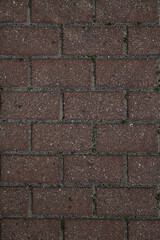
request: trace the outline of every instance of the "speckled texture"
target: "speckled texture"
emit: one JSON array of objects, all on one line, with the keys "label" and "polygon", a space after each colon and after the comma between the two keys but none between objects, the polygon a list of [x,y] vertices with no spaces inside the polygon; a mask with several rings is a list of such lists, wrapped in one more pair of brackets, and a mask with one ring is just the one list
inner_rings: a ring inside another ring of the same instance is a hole
[{"label": "speckled texture", "polygon": [[62,150],[68,150],[72,151],[77,150],[90,150],[91,146],[91,137],[90,126],[86,124],[34,124],[33,127],[33,142],[32,142],[34,151],[35,150],[57,150],[55,151]]},{"label": "speckled texture", "polygon": [[3,219],[2,222],[2,226],[1,239],[4,240],[18,240],[16,239],[23,240],[39,240],[53,239],[58,240],[60,235],[60,224],[59,219],[10,219]]},{"label": "speckled texture", "polygon": [[9,118],[16,119],[21,118],[26,119],[24,118],[35,119],[59,119],[59,93],[51,92],[46,93],[44,92],[3,92],[1,95],[1,114],[2,118]]},{"label": "speckled texture", "polygon": [[86,54],[90,55],[95,54],[103,54],[101,55],[110,54],[122,54],[123,44],[123,28],[121,27],[69,27],[65,27],[64,30],[64,41],[63,50],[64,54]]},{"label": "speckled texture", "polygon": [[92,0],[83,0],[79,1],[75,0],[67,1],[69,0],[59,0],[55,1],[49,0],[42,0],[38,1],[32,1],[32,7],[31,5],[32,13],[32,22],[47,22],[62,23],[83,22],[91,22],[92,20]]},{"label": "speckled texture", "polygon": [[32,85],[35,86],[43,86],[64,87],[89,87],[91,83],[90,84],[91,74],[91,62],[90,60],[78,59],[44,59],[36,60],[36,59],[32,61]]},{"label": "speckled texture", "polygon": [[89,182],[87,183],[94,182],[122,182],[123,180],[123,157],[121,156],[89,156],[91,155],[85,156],[65,156],[64,159],[64,179],[65,183],[76,182]]},{"label": "speckled texture", "polygon": [[27,60],[23,59],[0,59],[0,78],[1,86],[4,87],[18,87],[18,86],[22,87],[27,86]]},{"label": "speckled texture", "polygon": [[160,77],[160,0],[23,0],[0,0],[0,51],[1,131],[0,182],[1,190],[0,239],[7,240],[160,240],[158,222],[160,215],[160,158],[160,117],[159,113]]},{"label": "speckled texture", "polygon": [[27,214],[28,208],[28,204],[27,189],[26,187],[22,188],[23,187],[0,187],[0,197],[1,195],[0,202],[0,214]]},{"label": "speckled texture", "polygon": [[110,87],[127,87],[125,88],[132,87],[154,87],[156,82],[156,74],[155,76],[156,68],[156,60],[154,59],[97,59],[96,62],[96,84],[97,86]]},{"label": "speckled texture", "polygon": [[9,123],[3,123],[5,124],[0,124],[1,137],[0,141],[1,140],[0,144],[1,148],[0,150],[27,150],[28,144],[28,129],[27,124]]},{"label": "speckled texture", "polygon": [[97,22],[105,22],[109,23],[116,22],[126,22],[124,23],[131,22],[156,22],[157,20],[157,1],[155,0],[145,0],[147,1],[139,0],[127,0],[123,1],[117,0],[99,0],[95,3],[97,3],[96,14],[96,18]]},{"label": "speckled texture", "polygon": [[97,132],[97,150],[106,151],[112,151],[143,152],[156,152],[157,150],[157,145],[156,141],[157,141],[156,137],[157,131],[156,125],[152,124],[146,124],[148,125],[140,124],[105,124],[103,125],[98,125]]},{"label": "speckled texture", "polygon": [[121,92],[109,92],[105,93],[99,92],[86,92],[76,93],[68,92],[64,94],[64,118],[67,119],[122,119],[124,118],[123,105],[123,93]]},{"label": "speckled texture", "polygon": [[22,1],[16,0],[1,0],[0,3],[0,22],[8,23],[13,22],[26,22],[27,20],[27,13],[26,9],[27,5],[27,1],[25,0],[20,0]]},{"label": "speckled texture", "polygon": [[151,220],[153,221],[145,220],[147,221],[142,220],[136,221],[130,220],[129,223],[129,239],[132,240],[149,240],[153,239],[155,240],[159,240],[160,234],[160,221],[158,220]]},{"label": "speckled texture", "polygon": [[156,54],[160,54],[160,46],[159,42],[160,36],[160,26],[156,26],[154,27],[132,27],[128,28],[128,43],[129,41],[128,49],[128,53],[131,54],[139,55]]},{"label": "speckled texture", "polygon": [[141,119],[148,120],[160,120],[160,94],[158,91],[157,93],[155,92],[148,93],[144,92],[138,93],[140,92],[130,92],[129,95],[128,99],[129,107],[128,106],[129,119],[136,120],[143,120]]},{"label": "speckled texture", "polygon": [[86,219],[75,219],[77,220],[71,219],[73,220],[69,219],[65,221],[66,226],[65,231],[65,239],[68,240],[82,240],[86,239],[88,240],[90,239],[95,240],[99,239],[104,240],[111,240],[115,239],[122,240],[123,238],[123,222],[119,220],[110,220],[112,221],[106,220],[100,220],[94,219],[90,220]]},{"label": "speckled texture", "polygon": [[1,27],[0,29],[0,33],[1,37],[0,44],[1,48],[0,49],[0,54],[7,54],[5,55],[14,54],[20,54],[33,55],[48,54],[52,55],[53,54],[57,54],[58,52],[58,29],[53,27],[53,28],[47,28],[39,27],[41,28],[27,27],[11,27],[13,28],[5,27]]},{"label": "speckled texture", "polygon": [[129,182],[134,183],[160,183],[160,156],[129,156],[128,161],[128,173],[129,179],[128,177]]},{"label": "speckled texture", "polygon": [[91,197],[91,193],[90,189],[84,188],[34,188],[33,191],[33,212],[39,214],[65,214],[80,215],[78,214],[85,215],[90,215],[91,213],[91,204],[92,206]]},{"label": "speckled texture", "polygon": [[46,182],[44,183],[50,182],[55,183],[60,182],[60,161],[58,157],[54,156],[18,156],[14,155],[16,156],[2,156],[1,161],[1,180],[4,182]]},{"label": "speckled texture", "polygon": [[156,200],[155,195],[156,197],[156,192],[154,188],[147,189],[143,188],[114,188],[104,189],[100,188],[102,189],[97,189],[97,209],[98,215],[129,215],[136,216],[134,215],[141,216],[156,216],[157,214],[155,206]]}]

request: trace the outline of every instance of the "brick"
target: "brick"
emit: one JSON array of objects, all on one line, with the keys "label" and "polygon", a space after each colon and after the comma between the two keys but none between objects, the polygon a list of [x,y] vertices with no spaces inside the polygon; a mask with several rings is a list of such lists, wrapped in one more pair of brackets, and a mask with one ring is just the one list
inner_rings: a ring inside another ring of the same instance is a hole
[{"label": "brick", "polygon": [[143,55],[154,54],[160,54],[160,46],[159,42],[160,36],[160,27],[154,26],[150,27],[130,27],[128,30],[128,44],[129,42],[128,49],[128,53],[131,54]]},{"label": "brick", "polygon": [[148,125],[140,124],[108,124],[104,125],[98,125],[97,128],[97,150],[108,151],[112,151],[143,152],[156,152],[157,150],[156,133],[157,135],[156,125],[152,124],[146,124]]},{"label": "brick", "polygon": [[0,1],[0,22],[6,22],[4,23],[11,22],[26,22],[27,18],[27,7],[26,0],[20,0],[22,1],[16,0],[6,0],[4,1]]},{"label": "brick", "polygon": [[124,87],[128,88],[129,87],[154,87],[156,84],[156,60],[154,59],[97,59],[96,62],[96,84],[97,86],[110,87]]},{"label": "brick", "polygon": [[27,204],[28,204],[27,195],[27,188],[17,187],[1,187],[0,190],[0,197],[1,195],[0,202],[0,214],[27,214],[28,209]]},{"label": "brick", "polygon": [[55,183],[60,182],[60,160],[55,156],[18,156],[14,155],[12,156],[6,155],[8,156],[2,156],[1,161],[1,181],[6,182],[50,182]]},{"label": "brick", "polygon": [[32,1],[32,21],[35,22],[44,22],[65,23],[86,22],[91,22],[92,20],[92,0],[84,0],[78,1],[74,0],[70,1],[66,0],[59,0],[55,2],[51,0],[43,0],[39,1]]},{"label": "brick", "polygon": [[110,220],[86,219],[68,219],[66,220],[65,221],[65,238],[66,240],[75,239],[81,240],[88,239],[104,239],[111,240],[116,239],[123,240],[123,221],[117,220]]},{"label": "brick", "polygon": [[106,0],[98,0],[96,6],[96,21],[101,22],[111,23],[114,22],[157,22],[157,1],[155,0],[149,1],[134,0],[136,1],[125,0],[127,1],[112,0],[114,1]]},{"label": "brick", "polygon": [[91,83],[91,60],[81,59],[41,59],[36,59],[32,61],[32,85],[35,86],[44,86],[63,87],[89,87]]},{"label": "brick", "polygon": [[[27,86],[27,60],[23,59],[0,59],[0,78],[1,86],[4,87],[23,87]],[[15,70],[16,68],[16,72]]]},{"label": "brick", "polygon": [[81,214],[82,215],[90,215],[91,213],[91,208],[92,204],[91,197],[91,190],[86,188],[38,188],[34,188],[33,191],[33,212],[37,214],[66,214],[71,215],[69,214],[77,215]]},{"label": "brick", "polygon": [[33,127],[33,142],[32,140],[34,150],[56,150],[54,151],[61,150],[72,150],[70,151],[78,150],[89,150],[91,146],[91,135],[90,126],[86,124],[34,124]]},{"label": "brick", "polygon": [[85,156],[85,155],[80,156],[76,155],[78,156],[65,156],[64,159],[64,180],[66,183],[71,182],[88,182],[86,183],[95,182],[122,182],[123,180],[123,157],[121,156],[94,156],[89,155]]},{"label": "brick", "polygon": [[160,183],[160,156],[129,156],[128,161],[128,181],[132,183]]},{"label": "brick", "polygon": [[123,44],[123,28],[121,27],[65,27],[64,30],[64,36],[63,53],[66,54],[86,54],[90,55],[95,54],[103,54],[101,55],[110,54],[122,54]]},{"label": "brick", "polygon": [[131,92],[129,93],[128,102],[128,109],[129,119],[134,120],[159,120],[160,118],[160,94],[155,92]]},{"label": "brick", "polygon": [[121,215],[142,216],[155,216],[157,215],[156,206],[157,202],[155,196],[156,196],[156,192],[154,188],[108,188],[102,189],[104,188],[98,189],[97,190],[97,211],[98,215],[102,215],[106,214],[113,215]]},{"label": "brick", "polygon": [[1,46],[0,50],[0,54],[17,54],[34,55],[49,54],[47,55],[57,54],[58,52],[58,32],[57,28],[50,27],[46,28],[40,27],[4,27],[6,28],[2,27],[0,29],[1,38],[0,45]]},{"label": "brick", "polygon": [[138,220],[140,221],[134,220],[130,220],[129,223],[129,239],[132,240],[149,240],[151,239],[158,240],[160,235],[160,221],[156,220]]},{"label": "brick", "polygon": [[43,240],[50,239],[60,239],[60,221],[57,219],[2,219],[1,230],[1,239],[4,240],[8,240],[10,239],[15,240],[20,239],[18,240],[24,239],[28,239],[35,240],[39,239]]},{"label": "brick", "polygon": [[0,146],[1,144],[1,150],[27,150],[28,144],[28,128],[26,124],[22,124],[12,123],[14,124],[7,123],[3,123],[5,124],[0,124],[1,134],[1,141]]},{"label": "brick", "polygon": [[2,118],[11,118],[15,119],[22,118],[28,118],[35,119],[33,118],[44,119],[59,119],[59,93],[49,92],[48,93],[42,92],[2,92],[1,97],[1,105],[2,103],[1,112]]},{"label": "brick", "polygon": [[106,92],[108,93],[102,92],[67,92],[65,93],[64,94],[64,118],[67,119],[123,119],[124,117],[123,92]]}]

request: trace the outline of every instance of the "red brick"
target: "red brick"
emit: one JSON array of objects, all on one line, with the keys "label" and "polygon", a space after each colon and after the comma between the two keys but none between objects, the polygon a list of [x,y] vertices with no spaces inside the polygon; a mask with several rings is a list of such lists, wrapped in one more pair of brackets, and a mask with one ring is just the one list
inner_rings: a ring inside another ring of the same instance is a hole
[{"label": "red brick", "polygon": [[[27,60],[23,59],[0,59],[0,73],[1,71],[0,78],[1,86],[4,87],[23,87],[27,86]],[[15,70],[16,68],[16,72]]]},{"label": "red brick", "polygon": [[32,12],[32,21],[35,22],[44,22],[65,23],[86,22],[91,22],[92,20],[92,0],[80,0],[82,1],[71,0],[73,1],[63,0],[54,1],[50,0],[42,0],[40,1],[32,1],[32,8],[31,6]]},{"label": "red brick", "polygon": [[91,60],[81,59],[41,59],[36,59],[32,61],[32,82],[33,86],[43,86],[64,87],[86,87],[84,86],[89,87],[91,83]]},{"label": "red brick", "polygon": [[27,197],[27,188],[17,187],[1,187],[0,190],[0,197],[1,195],[0,202],[0,213],[3,214],[27,214],[28,207],[27,206],[28,202]]},{"label": "red brick", "polygon": [[108,93],[102,92],[68,92],[64,94],[64,118],[69,119],[119,119],[123,119],[124,117],[123,93],[117,92],[106,92]]},{"label": "red brick", "polygon": [[97,59],[96,62],[96,84],[97,86],[110,87],[154,87],[156,83],[156,60],[154,59]]},{"label": "red brick", "polygon": [[104,240],[102,239],[112,240],[114,239],[123,240],[123,221],[117,220],[110,220],[86,219],[68,219],[66,220],[65,221],[65,239],[67,240],[76,239],[80,240],[89,239],[99,239]]},{"label": "red brick", "polygon": [[85,156],[80,156],[76,155],[78,156],[65,156],[64,159],[64,181],[67,182],[122,182],[123,178],[123,157],[121,156],[94,156],[89,155]]},{"label": "red brick", "polygon": [[33,127],[33,149],[36,150],[73,150],[71,151],[78,150],[89,150],[91,146],[91,137],[90,126],[86,124],[34,124]]},{"label": "red brick", "polygon": [[16,0],[6,0],[4,1],[0,1],[0,10],[1,8],[0,15],[0,22],[25,22],[27,19],[27,4],[26,0],[20,0],[22,1]]},{"label": "red brick", "polygon": [[97,150],[110,151],[124,151],[135,152],[133,151],[140,152],[156,152],[157,150],[157,139],[156,135],[157,135],[156,125],[152,124],[146,124],[148,125],[140,124],[107,124],[105,125],[98,125],[97,128]]},{"label": "red brick", "polygon": [[28,129],[27,124],[22,124],[12,123],[14,124],[7,123],[3,123],[5,124],[0,124],[1,134],[1,141],[0,146],[1,144],[1,150],[27,150],[28,144]]},{"label": "red brick", "polygon": [[157,0],[147,1],[136,0],[132,1],[128,0],[124,1],[115,0],[109,1],[111,0],[98,0],[96,6],[96,20],[99,22],[104,22],[108,23],[115,22],[157,22]]},{"label": "red brick", "polygon": [[156,206],[157,202],[155,196],[156,196],[156,192],[154,188],[107,188],[104,189],[100,188],[102,189],[97,189],[97,209],[98,215],[103,215],[107,214],[112,215],[124,215],[141,216],[139,215],[146,216],[156,216]]},{"label": "red brick", "polygon": [[17,155],[10,156],[6,155],[8,156],[2,156],[1,161],[1,180],[4,182],[52,182],[57,183],[55,182],[60,182],[60,160],[55,156],[15,156]]},{"label": "red brick", "polygon": [[134,220],[130,220],[129,223],[129,239],[132,240],[151,240],[149,239],[159,240],[160,234],[160,221],[154,220],[138,220],[140,221]]},{"label": "red brick", "polygon": [[1,97],[1,105],[2,103],[1,112],[2,118],[11,118],[15,119],[20,118],[28,118],[35,119],[33,118],[44,119],[59,119],[59,93],[47,92],[49,93],[41,92],[2,92]]},{"label": "red brick", "polygon": [[91,213],[91,207],[92,203],[91,198],[91,193],[90,189],[84,188],[54,188],[34,188],[33,193],[33,212],[37,214],[66,214],[71,215],[69,214],[77,215],[81,214],[82,215],[90,215]]},{"label": "red brick", "polygon": [[47,28],[40,27],[34,28],[36,27],[1,27],[0,29],[1,39],[0,44],[1,48],[0,50],[0,54],[20,54],[31,55],[50,54],[48,55],[57,54],[58,52],[58,30],[55,28],[51,27]]},{"label": "red brick", "polygon": [[134,183],[160,183],[160,156],[129,156],[128,163],[128,174],[129,182]]},{"label": "red brick", "polygon": [[64,41],[63,50],[64,54],[104,54],[102,55],[109,54],[122,54],[123,44],[123,28],[121,27],[65,27],[64,30]]},{"label": "red brick", "polygon": [[2,229],[1,236],[1,240],[7,240],[11,239],[14,240],[20,239],[18,240],[27,239],[35,240],[39,239],[43,240],[50,239],[60,239],[60,221],[57,219],[2,219],[2,223],[1,228]]},{"label": "red brick", "polygon": [[155,92],[131,92],[130,91],[128,100],[129,100],[128,104],[129,108],[128,109],[129,115],[129,119],[134,120],[159,120],[160,118],[160,94]]},{"label": "red brick", "polygon": [[128,39],[129,44],[128,49],[128,53],[131,54],[143,55],[154,54],[160,54],[160,46],[159,42],[160,36],[160,27],[154,26],[150,27],[130,27],[128,31],[129,36]]}]

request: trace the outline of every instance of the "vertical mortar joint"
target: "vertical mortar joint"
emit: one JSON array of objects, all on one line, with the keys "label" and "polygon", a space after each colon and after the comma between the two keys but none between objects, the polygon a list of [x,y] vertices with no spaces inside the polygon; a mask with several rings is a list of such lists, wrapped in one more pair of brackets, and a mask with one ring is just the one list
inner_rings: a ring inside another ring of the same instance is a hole
[{"label": "vertical mortar joint", "polygon": [[96,152],[96,124],[93,124],[92,127],[91,131],[92,139],[92,151],[93,153]]}]

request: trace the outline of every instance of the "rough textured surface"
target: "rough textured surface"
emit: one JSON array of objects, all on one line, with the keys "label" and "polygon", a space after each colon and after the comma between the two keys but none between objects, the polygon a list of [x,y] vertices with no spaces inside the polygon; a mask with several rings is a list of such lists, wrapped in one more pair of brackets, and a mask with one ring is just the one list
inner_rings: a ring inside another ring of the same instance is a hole
[{"label": "rough textured surface", "polygon": [[91,198],[91,193],[90,189],[70,188],[59,189],[55,188],[34,188],[33,191],[33,212],[39,214],[68,214],[77,215],[90,215],[91,213],[91,203],[92,205]]},{"label": "rough textured surface", "polygon": [[[95,219],[89,220],[85,219],[73,220],[75,219],[70,220],[70,219],[65,221],[66,228],[65,229],[65,239],[68,240],[72,239],[76,240],[93,239],[105,239],[110,240],[117,239],[122,240],[123,238],[123,222],[119,220],[110,220],[112,221],[104,220],[99,220]],[[87,225],[87,230],[86,228]]]},{"label": "rough textured surface", "polygon": [[2,181],[7,182],[52,182],[57,183],[55,182],[60,182],[60,161],[58,157],[54,156],[18,156],[14,155],[16,156],[2,156],[1,163],[1,172],[2,170],[1,177]]},{"label": "rough textured surface", "polygon": [[67,119],[122,119],[124,118],[123,105],[123,93],[115,93],[111,92],[103,93],[95,92],[97,93],[90,92],[72,93],[69,92],[64,94],[64,118]]},{"label": "rough textured surface", "polygon": [[97,156],[99,157],[92,155],[94,156],[65,156],[64,159],[64,170],[65,174],[64,176],[64,180],[66,183],[69,182],[122,182],[123,176],[123,157],[119,156]]},{"label": "rough textured surface", "polygon": [[127,0],[123,1],[115,0],[109,1],[111,0],[98,0],[97,3],[96,14],[96,18],[97,22],[105,22],[109,23],[116,22],[155,22],[157,21],[157,1],[155,0],[149,1],[137,0],[131,1],[133,0]]},{"label": "rough textured surface", "polygon": [[133,124],[108,124],[104,125],[98,125],[97,132],[97,150],[108,151],[113,151],[142,152],[148,152],[148,150],[151,152],[156,152],[157,148],[156,139],[156,127],[155,125]]},{"label": "rough textured surface", "polygon": [[0,144],[1,146],[1,150],[27,150],[28,144],[28,128],[26,124],[8,123],[3,123],[5,124],[0,124],[1,136],[1,140]]},{"label": "rough textured surface", "polygon": [[1,71],[0,78],[1,86],[4,87],[19,87],[19,86],[23,87],[27,86],[27,60],[20,58],[22,59],[0,59],[0,73]]},{"label": "rough textured surface", "polygon": [[135,188],[110,188],[108,189],[97,189],[97,211],[98,215],[103,215],[107,214],[112,215],[129,215],[136,216],[134,215],[140,216],[138,215],[146,216],[148,215],[155,216],[157,215],[156,210],[156,208],[155,189]]},{"label": "rough textured surface", "polygon": [[27,18],[27,10],[26,12],[27,1],[25,0],[20,0],[22,1],[16,0],[5,0],[0,1],[0,22],[8,23],[13,22],[26,22]]},{"label": "rough textured surface", "polygon": [[42,0],[38,1],[32,1],[32,7],[31,5],[32,13],[32,18],[31,18],[33,22],[46,22],[63,23],[84,22],[91,22],[92,20],[92,0],[83,0],[79,1],[75,0],[70,1],[66,0],[60,0],[56,1],[48,0]]},{"label": "rough textured surface", "polygon": [[160,54],[160,46],[159,42],[160,36],[160,26],[156,27],[130,27],[128,30],[128,39],[129,45],[128,50],[129,54],[141,55],[154,54]]},{"label": "rough textured surface", "polygon": [[96,84],[97,86],[110,87],[127,87],[125,88],[132,87],[154,87],[156,82],[156,74],[155,76],[156,68],[156,60],[154,59],[97,59],[96,62]]},{"label": "rough textured surface", "polygon": [[0,199],[0,214],[26,214],[28,210],[27,188],[17,187],[0,187],[0,194],[1,198]]},{"label": "rough textured surface", "polygon": [[11,27],[13,28],[5,27],[1,27],[0,30],[1,38],[0,43],[1,47],[0,50],[0,54],[7,54],[5,55],[14,54],[20,54],[33,55],[48,54],[50,55],[59,53],[58,52],[58,29],[56,28],[47,28],[38,27],[40,28],[26,27]]},{"label": "rough textured surface", "polygon": [[35,119],[33,118],[42,119],[59,119],[59,94],[54,92],[50,93],[38,92],[39,93],[31,92],[24,92],[26,93],[20,92],[3,92],[1,96],[1,110],[2,118],[14,118],[12,119],[21,118],[26,118]]},{"label": "rough textured surface", "polygon": [[91,147],[91,139],[90,126],[86,124],[77,124],[79,125],[73,124],[34,124],[33,127],[33,149],[36,150],[71,150],[89,150]]},{"label": "rough textured surface", "polygon": [[59,239],[60,235],[60,223],[58,219],[4,219],[2,220],[1,235],[1,239],[4,240],[8,240],[10,239],[15,240],[19,239],[20,240],[29,240],[27,239],[35,240],[39,239],[43,240],[50,239]]},{"label": "rough textured surface", "polygon": [[129,182],[134,183],[159,183],[160,181],[160,156],[129,156],[128,163],[128,170]]},{"label": "rough textured surface", "polygon": [[123,31],[122,27],[109,27],[105,28],[101,27],[97,28],[98,27],[83,27],[85,28],[79,27],[65,27],[64,30],[64,41],[63,50],[64,54],[82,54],[82,55],[86,54],[90,55],[95,54],[103,54],[101,55],[110,54],[122,54],[123,40]]},{"label": "rough textured surface", "polygon": [[129,105],[128,109],[129,119],[136,120],[158,120],[160,119],[160,93],[154,93],[156,92],[149,93],[141,92],[143,93],[135,92],[130,92],[129,95],[128,99]]},{"label": "rough textured surface", "polygon": [[147,240],[151,239],[158,240],[160,235],[160,221],[153,220],[151,221],[147,220],[145,221],[141,220],[139,221],[135,221],[131,220],[130,222],[129,220],[129,239],[132,240]]},{"label": "rough textured surface", "polygon": [[0,101],[1,112],[0,128],[0,239],[5,240],[135,240],[159,240],[160,198],[160,68],[160,0],[23,0],[0,0]]},{"label": "rough textured surface", "polygon": [[33,86],[43,86],[64,87],[89,87],[91,83],[90,84],[91,74],[91,62],[90,60],[74,59],[46,59],[42,60],[33,60],[32,67],[32,82]]}]

